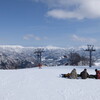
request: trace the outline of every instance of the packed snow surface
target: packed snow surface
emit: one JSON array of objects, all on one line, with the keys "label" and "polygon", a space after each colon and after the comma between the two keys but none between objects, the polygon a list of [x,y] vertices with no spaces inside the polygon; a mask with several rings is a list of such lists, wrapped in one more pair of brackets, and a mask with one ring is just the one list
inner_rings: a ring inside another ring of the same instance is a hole
[{"label": "packed snow surface", "polygon": [[74,68],[76,68],[77,72],[78,73],[79,73],[85,68],[87,68],[90,75],[91,74],[95,74],[94,68],[95,69],[96,67],[89,68],[87,67],[78,67],[66,66],[62,66],[58,67],[42,67],[42,69],[36,68],[27,69],[13,70],[0,70],[0,100],[100,100],[100,80],[92,79],[84,79],[86,80],[80,79],[68,79],[59,77],[60,74],[62,74],[70,72]]}]

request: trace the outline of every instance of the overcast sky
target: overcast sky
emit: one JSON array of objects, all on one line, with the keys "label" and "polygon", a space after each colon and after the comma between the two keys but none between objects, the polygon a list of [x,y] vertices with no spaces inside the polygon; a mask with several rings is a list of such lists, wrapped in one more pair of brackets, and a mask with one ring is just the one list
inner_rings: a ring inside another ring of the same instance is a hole
[{"label": "overcast sky", "polygon": [[57,47],[81,46],[89,44],[94,44],[92,45],[100,46],[100,19],[100,0],[0,0],[0,45],[13,45],[32,46],[59,46]]}]

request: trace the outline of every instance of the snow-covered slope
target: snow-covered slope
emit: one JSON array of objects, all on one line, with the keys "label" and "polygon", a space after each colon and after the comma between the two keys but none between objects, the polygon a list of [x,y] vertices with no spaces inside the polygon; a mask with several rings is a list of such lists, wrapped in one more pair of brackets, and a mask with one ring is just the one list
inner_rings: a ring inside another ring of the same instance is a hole
[{"label": "snow-covered slope", "polygon": [[[71,71],[74,67],[69,66],[65,67],[66,66],[63,66],[59,67],[43,67],[42,69],[34,68],[29,69],[13,70],[0,70],[0,100],[99,100],[100,98],[100,87],[99,89],[100,84],[100,80],[92,79],[88,79],[84,80],[80,79],[70,79],[60,78],[59,75],[63,73],[67,73]],[[95,74],[94,70],[95,68],[96,67],[88,68],[87,66],[89,74]],[[75,67],[78,73],[80,73],[85,67]]]},{"label": "snow-covered slope", "polygon": [[[37,58],[36,54],[33,53],[39,48],[45,49],[44,50],[44,51],[42,55],[42,61],[43,65],[52,66],[65,65],[67,61],[68,64],[68,59],[64,59],[65,54],[66,55],[68,56],[68,53],[73,51],[73,49],[74,49],[74,52],[76,52],[80,54],[82,56],[84,56],[89,57],[89,53],[84,51],[84,50],[80,48],[84,48],[86,47],[74,48],[64,48],[50,46],[44,47],[25,47],[18,45],[0,45],[0,69],[8,69],[23,68],[27,68],[36,66]],[[96,62],[99,58],[100,60],[100,49],[99,49],[94,53],[93,54],[93,60],[94,58]]]}]

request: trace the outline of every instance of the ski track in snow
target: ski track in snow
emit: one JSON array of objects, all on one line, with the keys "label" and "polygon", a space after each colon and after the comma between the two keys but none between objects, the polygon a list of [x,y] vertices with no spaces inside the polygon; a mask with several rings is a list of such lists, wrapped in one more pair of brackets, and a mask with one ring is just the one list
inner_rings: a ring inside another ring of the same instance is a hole
[{"label": "ski track in snow", "polygon": [[[84,80],[80,79],[68,79],[59,77],[59,75],[63,73],[67,73],[71,71],[74,67],[69,66],[65,67],[63,66],[61,67],[43,67],[42,69],[34,68],[29,69],[11,70],[0,70],[0,100],[99,100],[100,96],[100,87],[99,89],[100,84],[100,80],[92,79],[88,79]],[[95,70],[94,72],[95,67],[93,68],[88,68],[89,75],[90,74],[95,74]],[[77,67],[77,72],[79,73],[86,67]]]}]

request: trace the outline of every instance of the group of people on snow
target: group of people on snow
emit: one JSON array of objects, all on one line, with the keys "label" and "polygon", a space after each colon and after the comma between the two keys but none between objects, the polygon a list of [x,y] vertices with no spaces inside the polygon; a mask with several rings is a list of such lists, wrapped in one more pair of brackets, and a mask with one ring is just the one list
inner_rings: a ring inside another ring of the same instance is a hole
[{"label": "group of people on snow", "polygon": [[78,79],[78,77],[81,77],[81,79],[85,79],[90,78],[100,79],[100,71],[96,69],[95,70],[96,74],[94,75],[89,75],[87,71],[87,69],[85,69],[79,74],[78,75],[75,68],[70,72],[72,73],[62,74],[62,77],[66,77],[70,79]]}]

